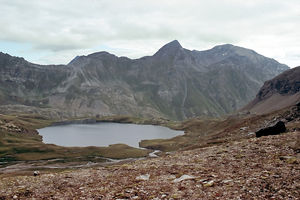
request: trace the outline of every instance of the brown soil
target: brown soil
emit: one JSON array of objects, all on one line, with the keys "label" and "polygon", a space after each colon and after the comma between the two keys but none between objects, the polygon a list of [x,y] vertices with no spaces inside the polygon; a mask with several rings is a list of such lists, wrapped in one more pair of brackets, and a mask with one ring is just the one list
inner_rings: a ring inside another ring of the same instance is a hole
[{"label": "brown soil", "polygon": [[[0,179],[0,199],[22,198],[55,199],[300,199],[300,155],[297,148],[300,138],[300,131],[287,133],[281,135],[258,138],[253,138],[205,148],[178,152],[158,158],[149,159],[120,165],[77,170],[66,172],[42,174],[36,177],[32,176],[6,177]],[[150,175],[149,180],[146,175]]]}]

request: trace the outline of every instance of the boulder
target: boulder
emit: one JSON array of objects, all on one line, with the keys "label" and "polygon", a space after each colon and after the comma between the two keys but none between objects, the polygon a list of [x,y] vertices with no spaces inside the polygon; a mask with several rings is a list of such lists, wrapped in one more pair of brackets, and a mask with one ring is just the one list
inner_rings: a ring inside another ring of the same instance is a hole
[{"label": "boulder", "polygon": [[256,137],[266,136],[271,135],[277,135],[286,131],[285,123],[281,121],[278,122],[274,125],[261,129],[256,132]]}]

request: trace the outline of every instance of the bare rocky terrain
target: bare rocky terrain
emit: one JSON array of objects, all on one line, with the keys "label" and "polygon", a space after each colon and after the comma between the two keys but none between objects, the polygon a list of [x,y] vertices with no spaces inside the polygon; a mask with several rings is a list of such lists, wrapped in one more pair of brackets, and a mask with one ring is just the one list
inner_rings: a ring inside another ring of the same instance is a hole
[{"label": "bare rocky terrain", "polygon": [[116,165],[86,169],[66,171],[58,173],[43,173],[37,176],[0,177],[0,199],[126,199],[241,199],[300,199],[300,193],[300,131],[273,136],[245,139],[204,148],[162,155],[161,157],[141,160],[120,165]]},{"label": "bare rocky terrain", "polygon": [[99,52],[84,56],[78,56],[66,65],[41,65],[30,63],[22,58],[14,57],[0,52],[0,112],[9,114],[18,112],[27,113],[42,113],[59,119],[66,118],[88,116],[95,116],[128,115],[146,118],[153,117],[161,117],[174,120],[181,120],[198,116],[217,117],[230,113],[242,107],[252,100],[263,83],[289,68],[285,65],[259,54],[252,50],[228,44],[220,45],[206,51],[189,50],[182,47],[179,42],[175,40],[163,46],[153,56],[147,56],[137,59],[130,59],[126,57],[118,57],[107,52]]},{"label": "bare rocky terrain", "polygon": [[253,113],[260,114],[270,113],[270,112],[281,109],[300,102],[300,67],[296,67],[286,71],[277,76],[270,80],[265,82],[263,86],[258,93],[255,99],[251,101],[248,105],[242,109],[247,110]]},{"label": "bare rocky terrain", "polygon": [[[0,162],[3,166],[0,171],[0,200],[11,199],[148,199],[156,200],[174,199],[300,199],[300,130],[299,67],[288,71],[265,83],[253,101],[240,112],[221,118],[205,118],[209,116],[218,116],[232,111],[243,105],[254,93],[266,77],[272,78],[287,67],[246,49],[229,45],[218,46],[210,50],[201,52],[184,49],[176,40],[162,47],[154,56],[133,60],[116,56],[103,52],[77,57],[66,66],[42,66],[29,63],[23,59],[0,54],[1,67],[0,106],[0,122]],[[169,139],[143,140],[139,146],[147,149],[139,149],[120,144],[103,147],[68,148],[43,143],[36,129],[56,123],[60,124],[94,120],[124,123],[155,124],[179,130],[184,130],[186,134]],[[69,118],[79,113],[93,116],[100,112],[107,117],[98,115],[93,118]],[[110,116],[116,113],[130,113],[135,117],[121,116]],[[141,119],[136,113],[142,116],[157,116],[153,118]],[[181,122],[169,120],[190,118],[195,117]],[[72,113],[65,112],[59,108],[70,109]],[[150,149],[162,151],[156,154],[152,153]],[[53,83],[53,74],[59,74]],[[173,77],[166,80],[166,73]],[[274,124],[280,125],[279,132]],[[202,83],[209,88],[201,87]],[[166,115],[169,119],[160,118]]]},{"label": "bare rocky terrain", "polygon": [[[183,140],[187,145],[174,152],[160,152],[158,157],[126,161],[79,169],[74,168],[62,170],[42,170],[34,177],[34,169],[23,174],[19,172],[4,173],[0,175],[0,199],[157,199],[284,199],[300,199],[300,104],[265,115],[232,116],[218,123],[196,119],[184,122],[182,126],[187,126],[186,132],[198,134],[193,136],[183,136],[183,139],[176,139],[167,142],[178,142],[178,148]],[[288,131],[279,135],[256,137],[254,132],[279,120],[285,122]],[[205,136],[201,134],[201,130],[209,134]],[[210,127],[214,127],[214,132],[209,132]],[[165,144],[161,142],[162,148]]]}]

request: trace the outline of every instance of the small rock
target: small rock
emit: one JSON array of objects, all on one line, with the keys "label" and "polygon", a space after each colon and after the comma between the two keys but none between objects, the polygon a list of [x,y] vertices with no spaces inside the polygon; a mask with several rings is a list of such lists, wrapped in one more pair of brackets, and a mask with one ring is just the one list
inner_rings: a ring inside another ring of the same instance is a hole
[{"label": "small rock", "polygon": [[18,197],[19,196],[15,195],[14,194],[13,199],[18,199]]},{"label": "small rock", "polygon": [[291,156],[280,156],[279,159],[282,160],[287,160],[295,157]]},{"label": "small rock", "polygon": [[35,171],[34,170],[33,175],[36,176],[40,175],[40,172],[39,171]]},{"label": "small rock", "polygon": [[149,157],[154,157],[152,158],[156,157],[160,157],[156,154],[160,152],[159,150],[156,150],[154,151],[150,153],[149,152]]},{"label": "small rock", "polygon": [[245,130],[249,127],[241,127],[240,130]]},{"label": "small rock", "polygon": [[142,181],[146,181],[149,180],[150,176],[149,174],[144,174],[146,175],[141,175],[137,177],[136,176],[136,180]]},{"label": "small rock", "polygon": [[222,182],[224,183],[228,183],[233,181],[229,179],[227,180],[223,180]]},{"label": "small rock", "polygon": [[181,177],[173,180],[174,183],[180,182],[184,180],[188,180],[195,179],[195,177],[194,176],[186,175],[182,175]]},{"label": "small rock", "polygon": [[248,136],[254,135],[256,133],[252,132],[250,132],[249,131]]},{"label": "small rock", "polygon": [[212,180],[208,182],[203,185],[205,187],[210,187],[214,185],[214,181]]}]

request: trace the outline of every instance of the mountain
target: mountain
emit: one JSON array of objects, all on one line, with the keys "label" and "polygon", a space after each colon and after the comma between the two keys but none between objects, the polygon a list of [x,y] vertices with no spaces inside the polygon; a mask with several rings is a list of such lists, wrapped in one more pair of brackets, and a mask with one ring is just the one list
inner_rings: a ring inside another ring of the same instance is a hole
[{"label": "mountain", "polygon": [[0,103],[3,109],[9,104],[14,104],[16,112],[20,107],[17,105],[26,105],[35,109],[54,108],[71,116],[96,115],[129,115],[147,117],[162,117],[179,120],[197,116],[220,116],[234,111],[242,107],[252,99],[265,81],[270,79],[289,68],[285,65],[279,63],[273,59],[267,58],[251,50],[227,44],[218,46],[206,51],[191,51],[182,47],[178,41],[174,40],[161,48],[152,56],[148,56],[137,59],[130,59],[126,57],[118,57],[107,52],[99,52],[84,56],[77,56],[68,65],[39,65],[28,62],[22,58],[14,57],[7,54],[0,53]]},{"label": "mountain", "polygon": [[256,98],[247,105],[243,110],[247,110],[253,113],[262,114],[268,113],[274,111],[300,103],[300,67],[296,67],[284,72],[272,79],[268,81],[266,81],[256,96]]}]

